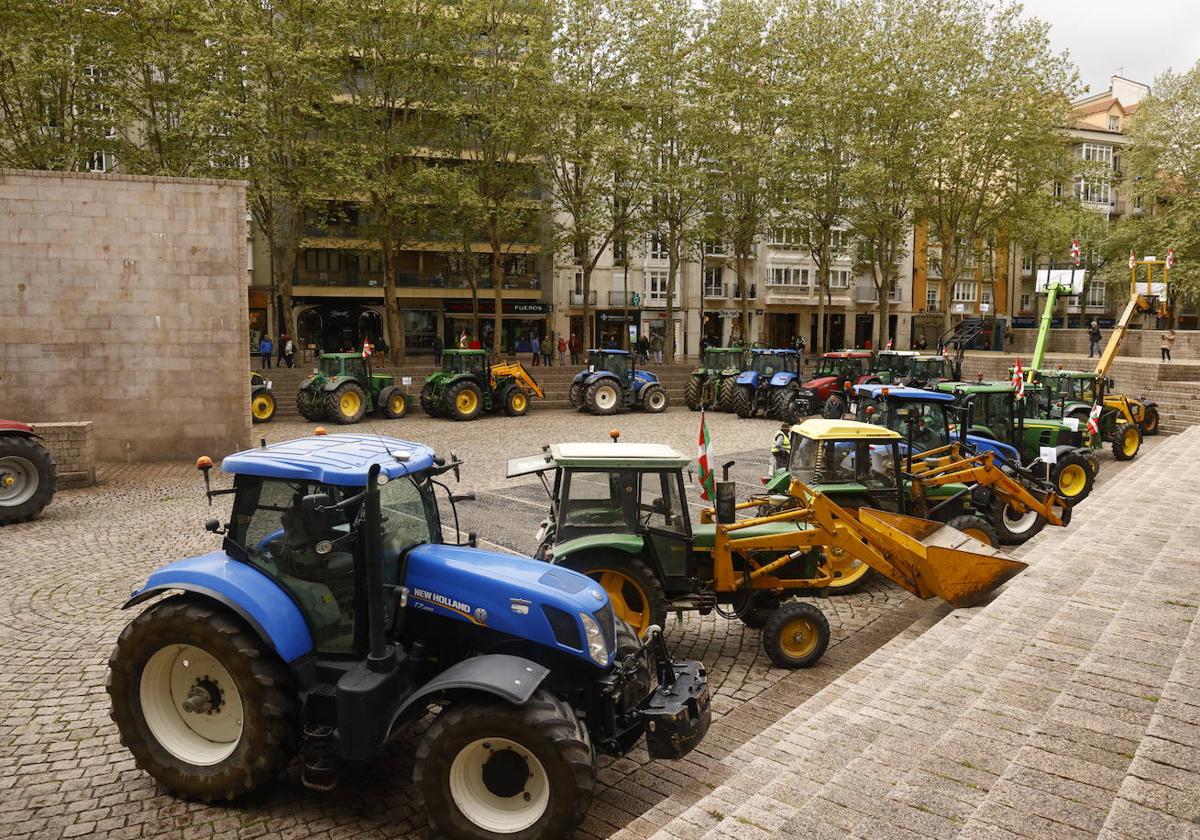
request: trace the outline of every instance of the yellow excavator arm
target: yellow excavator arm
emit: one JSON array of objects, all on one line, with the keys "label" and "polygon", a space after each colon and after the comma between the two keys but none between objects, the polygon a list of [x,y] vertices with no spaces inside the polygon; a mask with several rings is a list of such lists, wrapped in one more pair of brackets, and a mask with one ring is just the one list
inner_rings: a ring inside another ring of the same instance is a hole
[{"label": "yellow excavator arm", "polygon": [[[1170,257],[1168,261],[1144,260],[1131,263],[1130,297],[1120,318],[1113,328],[1108,342],[1098,361],[1095,372],[1102,380],[1106,378],[1117,355],[1133,316],[1139,313],[1154,312],[1160,317],[1168,316]],[[1154,270],[1161,267],[1162,294],[1158,296],[1157,305],[1154,300]],[[1144,266],[1146,270],[1145,295],[1139,289],[1138,268]]]},{"label": "yellow excavator arm", "polygon": [[545,398],[542,388],[524,368],[520,362],[505,362],[492,365],[490,369],[491,384],[494,389],[497,380],[505,376],[512,376],[520,386],[540,398]]}]

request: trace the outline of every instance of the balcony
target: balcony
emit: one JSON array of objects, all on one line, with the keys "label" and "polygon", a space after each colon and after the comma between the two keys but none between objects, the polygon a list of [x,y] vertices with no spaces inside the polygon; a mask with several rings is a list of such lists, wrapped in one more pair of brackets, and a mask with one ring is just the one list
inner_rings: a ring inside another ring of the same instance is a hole
[{"label": "balcony", "polygon": [[[293,276],[293,285],[300,286],[370,288],[384,288],[383,273],[372,273],[343,268],[338,270],[311,272],[297,269]],[[446,275],[440,274],[409,272],[398,272],[395,285],[399,288],[461,289],[471,288],[466,276],[459,274]],[[506,275],[502,282],[502,289],[541,289],[541,281],[539,275]],[[483,275],[477,279],[477,288],[492,290],[494,286],[491,276]]]},{"label": "balcony", "polygon": [[[652,296],[648,293],[642,295],[641,300],[641,304],[642,308],[651,309],[665,309],[667,305],[667,298],[665,294]],[[679,308],[678,293],[675,297],[674,307]]]},{"label": "balcony", "polygon": [[705,282],[703,290],[703,295],[705,299],[725,299],[729,297],[729,289],[728,284],[720,283],[709,283]]},{"label": "balcony", "polygon": [[[584,306],[584,294],[581,292],[570,292],[570,306]],[[597,300],[597,290],[591,290],[588,294],[588,305],[595,307]]]},{"label": "balcony", "polygon": [[757,299],[757,289],[756,284],[749,284],[745,286],[744,291],[740,294],[737,288],[735,283],[732,294],[733,299],[737,300],[748,299]]},{"label": "balcony", "polygon": [[626,292],[618,290],[610,290],[608,293],[608,305],[611,307],[625,307],[636,308],[632,298],[636,291],[632,291]]},{"label": "balcony", "polygon": [[[856,301],[859,303],[878,303],[878,294],[875,285],[870,286],[860,286],[856,287]],[[889,303],[898,303],[902,302],[902,295],[900,289],[891,289],[888,295],[888,299]]]}]

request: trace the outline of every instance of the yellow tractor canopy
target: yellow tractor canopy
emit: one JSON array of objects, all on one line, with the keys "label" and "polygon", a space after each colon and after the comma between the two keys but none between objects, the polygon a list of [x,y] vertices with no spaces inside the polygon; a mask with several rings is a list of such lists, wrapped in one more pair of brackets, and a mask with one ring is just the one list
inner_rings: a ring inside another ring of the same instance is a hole
[{"label": "yellow tractor canopy", "polygon": [[813,418],[792,427],[792,431],[806,437],[817,440],[850,440],[867,438],[877,440],[902,438],[898,433],[885,427],[851,420],[831,419],[817,419]]}]

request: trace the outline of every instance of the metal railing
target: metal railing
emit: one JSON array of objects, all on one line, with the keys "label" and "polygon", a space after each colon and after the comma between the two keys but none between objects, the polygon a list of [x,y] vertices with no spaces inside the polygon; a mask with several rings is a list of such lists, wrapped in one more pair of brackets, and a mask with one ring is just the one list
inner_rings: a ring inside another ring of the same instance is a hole
[{"label": "metal railing", "polygon": [[[584,294],[581,292],[573,292],[570,293],[570,305],[575,306],[582,306],[584,303]],[[597,300],[597,290],[591,290],[588,295],[588,304],[595,307]]]}]

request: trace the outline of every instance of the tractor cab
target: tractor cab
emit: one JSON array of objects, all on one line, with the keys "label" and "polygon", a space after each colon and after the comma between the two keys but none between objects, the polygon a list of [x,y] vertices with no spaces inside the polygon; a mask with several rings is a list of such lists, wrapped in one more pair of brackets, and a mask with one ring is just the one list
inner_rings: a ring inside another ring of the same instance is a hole
[{"label": "tractor cab", "polygon": [[877,353],[872,364],[873,372],[877,374],[882,382],[886,384],[899,383],[906,383],[910,377],[914,361],[919,355],[917,351],[883,350]]},{"label": "tractor cab", "polygon": [[368,366],[366,361],[360,353],[329,353],[320,355],[317,369],[313,371],[328,379],[345,378],[351,378],[365,383],[368,376]]},{"label": "tractor cab", "polygon": [[587,356],[588,371],[592,373],[608,371],[622,382],[628,382],[631,378],[636,366],[636,359],[629,351],[609,349],[589,349]]},{"label": "tractor cab", "polygon": [[796,373],[798,369],[798,355],[795,350],[767,349],[755,349],[751,351],[750,370],[762,377],[770,378],[778,373]]},{"label": "tractor cab", "polygon": [[960,378],[955,368],[954,360],[944,355],[919,355],[913,359],[906,384],[921,388],[933,388],[943,381],[956,381]]},{"label": "tractor cab", "polygon": [[900,456],[901,434],[876,425],[843,420],[811,419],[791,429],[791,453],[788,469],[790,479],[825,495],[841,506],[853,508],[866,507],[898,513],[907,513],[904,497],[898,479],[902,474]]},{"label": "tractor cab", "polygon": [[959,412],[955,410],[953,395],[900,386],[865,384],[856,387],[857,401],[856,420],[889,429],[898,433],[902,439],[902,450],[917,455],[947,446],[959,435]]},{"label": "tractor cab", "polygon": [[869,374],[871,370],[873,357],[870,351],[844,350],[824,354],[818,362],[813,378],[835,377],[843,380],[854,381]]},{"label": "tractor cab", "polygon": [[742,370],[745,353],[744,347],[711,347],[704,350],[701,361],[701,368],[712,373],[733,373]]},{"label": "tractor cab", "polygon": [[456,374],[460,373],[479,374],[487,373],[488,369],[487,353],[483,350],[446,349],[443,353],[443,361],[442,368],[443,372]]}]

